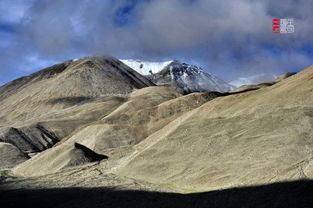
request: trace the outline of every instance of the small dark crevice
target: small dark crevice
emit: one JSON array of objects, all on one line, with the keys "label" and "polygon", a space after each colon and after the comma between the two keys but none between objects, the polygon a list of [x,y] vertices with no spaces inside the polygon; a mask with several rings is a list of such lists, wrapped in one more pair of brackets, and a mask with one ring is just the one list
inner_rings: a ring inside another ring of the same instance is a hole
[{"label": "small dark crevice", "polygon": [[[33,150],[35,152],[39,152],[41,151],[37,146],[33,144],[32,140],[23,132],[20,130],[16,128],[12,127],[11,130],[13,131],[13,135],[14,133],[20,136],[22,140],[26,142]],[[26,152],[30,150],[28,150],[24,149],[21,151]],[[17,144],[13,144],[18,147],[20,146],[20,145],[16,143]],[[15,141],[11,141],[14,143],[15,143]]]},{"label": "small dark crevice", "polygon": [[48,130],[44,127],[43,126],[38,124],[36,127],[37,129],[41,131],[44,135],[51,139],[52,143],[52,145],[53,145],[58,142],[59,142],[60,139],[55,135],[55,133]]}]

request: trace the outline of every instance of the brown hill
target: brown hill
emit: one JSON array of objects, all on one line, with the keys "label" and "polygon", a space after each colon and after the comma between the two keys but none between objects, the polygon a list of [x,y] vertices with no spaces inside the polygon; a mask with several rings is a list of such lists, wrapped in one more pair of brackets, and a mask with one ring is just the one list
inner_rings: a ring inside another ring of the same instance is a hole
[{"label": "brown hill", "polygon": [[175,187],[180,190],[191,191],[200,191],[256,184],[265,184],[279,181],[309,178],[313,178],[312,159],[312,145],[311,136],[313,132],[312,124],[313,120],[312,108],[313,100],[312,93],[313,87],[313,69],[312,67],[270,86],[259,89],[217,98],[178,118],[159,131],[153,134],[136,146],[134,151],[126,162],[118,167],[116,173],[159,184]]},{"label": "brown hill", "polygon": [[[54,147],[42,153],[22,164],[18,166],[14,170],[15,174],[26,176],[37,176],[56,172],[62,170],[54,168],[60,159],[57,155],[67,150],[69,146],[75,143],[79,143],[99,153],[108,155],[111,161],[120,159],[127,152],[131,151],[134,145],[138,144],[150,135],[164,127],[184,113],[196,108],[211,99],[217,96],[213,93],[196,93],[185,96],[182,96],[172,89],[165,87],[150,87],[138,90],[130,94],[128,101],[121,105],[111,113],[100,120],[94,122],[76,130],[69,136],[61,141]],[[41,163],[43,168],[38,172],[36,167],[41,167]],[[67,161],[67,155],[62,155],[66,158],[62,159]]]},{"label": "brown hill", "polygon": [[72,60],[52,66],[28,76],[20,78],[0,87],[0,141],[12,144],[25,153],[33,154],[49,148],[78,128],[89,123],[102,118],[126,101],[128,94],[134,90],[149,86],[155,86],[151,82],[118,60],[112,57],[87,57],[74,61]]}]

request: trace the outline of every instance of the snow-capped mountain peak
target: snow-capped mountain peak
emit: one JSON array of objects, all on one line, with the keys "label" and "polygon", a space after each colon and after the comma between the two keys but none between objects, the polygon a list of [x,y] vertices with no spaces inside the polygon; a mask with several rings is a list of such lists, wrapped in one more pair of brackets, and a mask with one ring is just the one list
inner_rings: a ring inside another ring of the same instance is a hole
[{"label": "snow-capped mountain peak", "polygon": [[211,91],[226,92],[234,88],[224,81],[207,72],[199,66],[192,65],[175,60],[168,61],[162,62],[149,62],[138,60],[133,60],[121,60],[122,62],[141,74],[144,75],[157,85],[169,86],[184,94],[195,92]]}]

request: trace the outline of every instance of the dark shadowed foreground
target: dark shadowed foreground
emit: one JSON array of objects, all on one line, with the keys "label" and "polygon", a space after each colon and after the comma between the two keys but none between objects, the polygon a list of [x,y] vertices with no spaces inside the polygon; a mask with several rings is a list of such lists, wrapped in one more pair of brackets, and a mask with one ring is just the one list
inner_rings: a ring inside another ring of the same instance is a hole
[{"label": "dark shadowed foreground", "polygon": [[75,188],[53,189],[31,190],[24,189],[16,190],[1,190],[0,195],[1,207],[68,207],[134,207],[138,208],[145,207],[190,207],[194,208],[199,207],[221,208],[234,207],[245,208],[243,207],[264,208],[274,207],[276,208],[313,207],[313,180],[300,180],[302,181],[284,182],[266,185],[238,188],[200,193],[188,194],[168,193],[127,190],[117,190],[109,188]]}]

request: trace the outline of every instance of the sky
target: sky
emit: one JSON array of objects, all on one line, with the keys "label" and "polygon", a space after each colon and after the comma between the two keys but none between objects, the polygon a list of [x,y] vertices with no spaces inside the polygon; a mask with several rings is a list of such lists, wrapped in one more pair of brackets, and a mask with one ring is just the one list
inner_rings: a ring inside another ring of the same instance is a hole
[{"label": "sky", "polygon": [[[65,60],[95,55],[110,55],[123,59],[139,59],[151,61],[164,61],[173,59],[200,66],[209,72],[237,86],[244,84],[257,83],[271,80],[286,72],[292,72],[301,70],[313,64],[313,1],[309,0],[141,0],[0,0],[0,86],[12,80]],[[272,18],[290,18],[294,20],[295,32],[287,34],[272,34]]]}]

